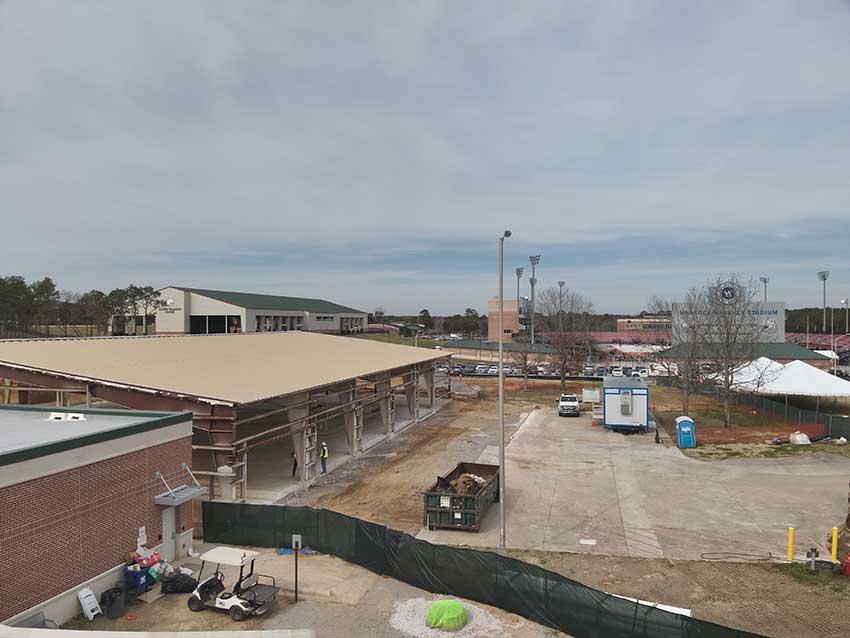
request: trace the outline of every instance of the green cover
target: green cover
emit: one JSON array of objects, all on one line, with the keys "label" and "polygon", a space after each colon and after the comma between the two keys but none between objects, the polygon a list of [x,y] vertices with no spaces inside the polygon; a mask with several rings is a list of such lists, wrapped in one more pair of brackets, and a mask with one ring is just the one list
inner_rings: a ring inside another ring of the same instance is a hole
[{"label": "green cover", "polygon": [[467,618],[465,610],[462,604],[455,600],[438,600],[431,605],[428,612],[427,623],[429,627],[434,628],[452,630],[456,630],[461,628],[465,625]]}]

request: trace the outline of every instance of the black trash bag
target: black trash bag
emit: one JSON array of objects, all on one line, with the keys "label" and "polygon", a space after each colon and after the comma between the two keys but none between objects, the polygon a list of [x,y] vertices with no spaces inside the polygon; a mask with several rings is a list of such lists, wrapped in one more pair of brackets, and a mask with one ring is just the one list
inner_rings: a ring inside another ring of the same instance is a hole
[{"label": "black trash bag", "polygon": [[120,588],[115,588],[105,589],[100,598],[100,606],[106,616],[110,619],[117,619],[123,616],[125,609],[125,592]]},{"label": "black trash bag", "polygon": [[191,576],[177,572],[165,578],[161,581],[161,592],[165,594],[170,593],[192,593],[196,588],[198,583],[196,579]]}]

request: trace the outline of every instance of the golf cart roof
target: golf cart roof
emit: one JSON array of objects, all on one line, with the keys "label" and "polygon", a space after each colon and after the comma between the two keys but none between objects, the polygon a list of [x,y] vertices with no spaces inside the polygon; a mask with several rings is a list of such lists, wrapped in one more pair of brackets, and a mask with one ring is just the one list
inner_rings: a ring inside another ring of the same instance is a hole
[{"label": "golf cart roof", "polygon": [[203,553],[200,557],[202,561],[230,566],[239,567],[243,566],[251,561],[259,555],[259,552],[224,546],[220,546]]}]

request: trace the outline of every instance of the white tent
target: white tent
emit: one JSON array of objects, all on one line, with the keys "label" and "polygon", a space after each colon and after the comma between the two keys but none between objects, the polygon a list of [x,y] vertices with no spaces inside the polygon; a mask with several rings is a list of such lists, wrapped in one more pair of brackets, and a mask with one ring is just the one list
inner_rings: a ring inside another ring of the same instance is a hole
[{"label": "white tent", "polygon": [[772,380],[767,380],[754,391],[760,394],[824,397],[850,397],[850,383],[826,372],[801,361],[796,360],[781,367]]},{"label": "white tent", "polygon": [[766,357],[759,357],[759,358],[736,369],[733,374],[733,384],[736,389],[754,392],[764,391],[764,387],[778,378],[784,367],[783,365]]}]

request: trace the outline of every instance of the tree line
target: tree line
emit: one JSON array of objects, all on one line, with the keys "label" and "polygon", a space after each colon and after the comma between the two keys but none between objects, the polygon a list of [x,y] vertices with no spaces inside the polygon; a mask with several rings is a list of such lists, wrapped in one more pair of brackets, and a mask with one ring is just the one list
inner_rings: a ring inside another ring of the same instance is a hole
[{"label": "tree line", "polygon": [[[159,292],[150,286],[129,285],[124,288],[116,288],[108,292],[95,289],[83,293],[59,289],[51,277],[45,277],[28,283],[23,276],[0,276],[0,337],[87,336],[107,334],[111,316],[135,317],[138,313],[142,315],[143,332],[147,332],[147,319],[153,316],[162,304]],[[123,333],[121,326],[115,332]]]}]

